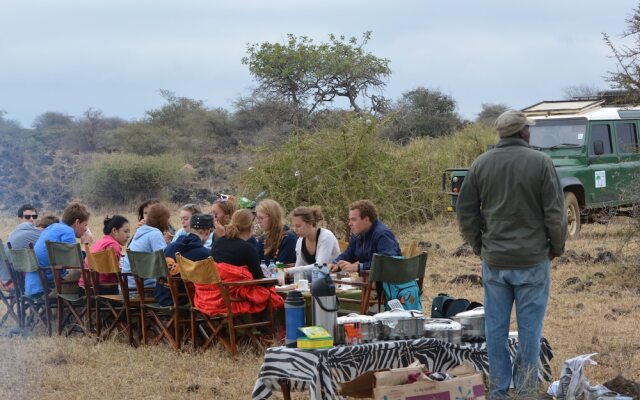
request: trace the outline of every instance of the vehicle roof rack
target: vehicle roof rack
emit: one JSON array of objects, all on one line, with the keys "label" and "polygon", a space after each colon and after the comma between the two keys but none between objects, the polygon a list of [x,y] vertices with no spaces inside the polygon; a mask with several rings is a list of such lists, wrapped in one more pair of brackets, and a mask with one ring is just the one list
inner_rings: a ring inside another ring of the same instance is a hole
[{"label": "vehicle roof rack", "polygon": [[578,114],[601,107],[605,103],[605,99],[597,99],[595,100],[571,100],[549,101],[544,101],[537,103],[522,110],[527,116],[543,116],[569,114]]}]

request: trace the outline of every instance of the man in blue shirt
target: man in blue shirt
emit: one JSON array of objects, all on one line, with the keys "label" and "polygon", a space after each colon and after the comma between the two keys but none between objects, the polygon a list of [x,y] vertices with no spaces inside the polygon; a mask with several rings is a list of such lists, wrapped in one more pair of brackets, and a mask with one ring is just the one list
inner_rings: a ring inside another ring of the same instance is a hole
[{"label": "man in blue shirt", "polygon": [[[46,241],[58,242],[71,244],[75,244],[77,238],[80,238],[88,232],[88,226],[90,214],[84,205],[75,202],[68,205],[63,212],[62,222],[53,224],[48,227],[42,232],[34,247],[35,254],[40,267],[47,269],[47,277],[50,282],[53,280],[49,259],[46,247]],[[43,289],[39,278],[37,272],[32,272],[25,275],[25,294],[32,296],[42,293]],[[65,276],[65,281],[76,281],[79,277],[80,272],[79,270]]]},{"label": "man in blue shirt", "polygon": [[401,250],[398,242],[391,230],[383,223],[378,218],[378,214],[375,206],[370,200],[360,200],[351,204],[349,208],[349,225],[352,235],[346,250],[337,257],[333,263],[329,265],[331,272],[341,271],[350,272],[358,272],[370,270],[371,260],[374,253],[391,256],[401,256]]}]

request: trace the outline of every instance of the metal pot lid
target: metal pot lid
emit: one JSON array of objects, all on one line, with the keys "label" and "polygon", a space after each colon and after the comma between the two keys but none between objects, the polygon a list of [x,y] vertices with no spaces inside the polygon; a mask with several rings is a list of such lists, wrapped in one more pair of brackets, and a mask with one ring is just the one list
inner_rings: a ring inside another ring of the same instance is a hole
[{"label": "metal pot lid", "polygon": [[417,318],[423,319],[425,318],[423,313],[418,311],[410,310],[399,310],[395,309],[393,310],[387,311],[375,314],[374,317],[375,319],[380,321],[391,320],[393,321],[410,319]]},{"label": "metal pot lid", "polygon": [[462,325],[458,322],[449,319],[427,318],[424,325],[425,330],[435,331],[446,330],[462,330]]},{"label": "metal pot lid", "polygon": [[357,313],[352,313],[345,316],[338,317],[336,322],[340,325],[350,323],[375,323],[376,319],[373,316],[356,314]]},{"label": "metal pot lid", "polygon": [[455,315],[455,317],[475,317],[484,316],[484,307],[479,307],[474,309],[462,312]]}]

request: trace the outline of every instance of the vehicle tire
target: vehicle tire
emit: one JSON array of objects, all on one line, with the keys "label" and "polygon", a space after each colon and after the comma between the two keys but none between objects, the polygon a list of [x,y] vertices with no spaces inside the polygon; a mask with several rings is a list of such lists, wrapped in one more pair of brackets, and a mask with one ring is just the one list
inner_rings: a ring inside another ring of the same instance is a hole
[{"label": "vehicle tire", "polygon": [[564,192],[564,206],[566,211],[568,227],[567,234],[567,240],[576,239],[579,235],[581,227],[580,210],[579,204],[576,197],[574,193],[570,192]]}]

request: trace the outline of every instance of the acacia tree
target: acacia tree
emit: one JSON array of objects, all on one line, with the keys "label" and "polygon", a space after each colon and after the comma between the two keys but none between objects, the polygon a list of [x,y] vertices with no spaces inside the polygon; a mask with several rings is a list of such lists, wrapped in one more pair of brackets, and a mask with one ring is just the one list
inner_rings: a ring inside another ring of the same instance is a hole
[{"label": "acacia tree", "polygon": [[510,108],[507,105],[501,104],[484,103],[481,105],[482,109],[475,121],[477,123],[487,125],[492,125],[499,116]]},{"label": "acacia tree", "polygon": [[622,44],[620,45],[615,45],[611,38],[607,33],[603,33],[603,37],[605,42],[612,52],[612,56],[616,61],[617,72],[609,72],[608,81],[614,88],[628,91],[634,94],[640,93],[640,64],[637,59],[640,57],[640,6],[634,10],[633,15],[626,20],[627,28],[621,35],[621,39],[630,42],[631,45]]},{"label": "acacia tree", "polygon": [[369,105],[371,110],[376,111],[385,103],[384,98],[378,94],[386,84],[386,80],[391,73],[388,59],[378,57],[366,51],[364,47],[371,38],[371,32],[365,32],[359,42],[355,36],[348,39],[342,36],[329,35],[329,43],[315,44],[311,38],[305,36],[297,37],[291,33],[287,35],[288,40],[286,44],[264,42],[247,45],[247,56],[242,58],[242,63],[249,66],[250,72],[259,85],[258,89],[267,97],[292,103],[297,107],[305,108],[309,114],[322,106],[339,98],[347,99],[352,109],[357,112],[361,112],[362,108],[358,103],[358,99],[361,95]]}]

